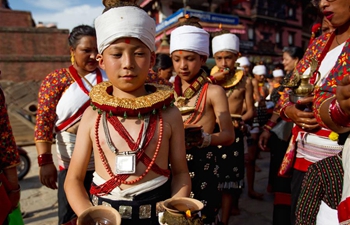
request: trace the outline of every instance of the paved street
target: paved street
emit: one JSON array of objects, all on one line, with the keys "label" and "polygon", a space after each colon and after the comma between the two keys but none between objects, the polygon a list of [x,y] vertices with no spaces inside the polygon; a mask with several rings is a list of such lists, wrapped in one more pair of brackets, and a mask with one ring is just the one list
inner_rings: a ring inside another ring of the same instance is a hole
[{"label": "paved street", "polygon": [[[27,147],[24,147],[27,151],[32,161],[32,165],[31,170],[27,176],[20,182],[22,190],[21,195],[21,207],[27,214],[24,220],[26,225],[57,225],[57,192],[42,186],[38,177],[38,167],[36,158],[37,154],[34,146]],[[237,216],[231,217],[230,224],[251,225],[272,225],[272,210],[273,196],[266,191],[269,161],[269,153],[261,152],[262,159],[257,160],[257,165],[263,170],[256,174],[256,191],[263,192],[264,194],[264,200],[262,201],[250,199],[247,195],[247,190],[245,189],[240,201],[241,215]]]}]

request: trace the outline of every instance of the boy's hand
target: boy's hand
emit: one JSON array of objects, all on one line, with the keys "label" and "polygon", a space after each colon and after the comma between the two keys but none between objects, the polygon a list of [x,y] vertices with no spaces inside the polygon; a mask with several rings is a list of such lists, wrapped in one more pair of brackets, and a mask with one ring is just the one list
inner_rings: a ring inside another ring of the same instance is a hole
[{"label": "boy's hand", "polygon": [[226,74],[227,76],[230,72],[231,71],[227,68],[223,69],[221,69],[217,72],[212,75],[213,77],[214,75],[215,80],[218,82],[224,81],[226,78]]}]

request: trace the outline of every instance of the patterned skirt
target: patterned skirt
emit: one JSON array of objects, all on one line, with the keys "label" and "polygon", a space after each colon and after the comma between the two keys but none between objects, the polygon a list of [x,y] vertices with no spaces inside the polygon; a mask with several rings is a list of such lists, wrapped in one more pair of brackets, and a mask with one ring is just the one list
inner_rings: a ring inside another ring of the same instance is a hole
[{"label": "patterned skirt", "polygon": [[206,219],[203,223],[208,224],[214,221],[221,202],[221,197],[220,193],[218,189],[218,167],[215,159],[215,155],[218,151],[218,148],[215,146],[210,146],[208,147],[199,149],[199,148],[188,149],[186,156],[187,161],[190,175],[192,183],[191,197],[203,202],[204,206],[202,211],[202,215],[205,215]]},{"label": "patterned skirt", "polygon": [[217,156],[217,163],[219,167],[218,173],[219,175],[219,187],[218,185],[219,190],[236,189],[242,189],[244,185],[244,176],[245,170],[244,172],[245,167],[244,162],[244,137],[242,131],[239,129],[235,129],[235,141],[229,146],[222,146],[219,150]]}]

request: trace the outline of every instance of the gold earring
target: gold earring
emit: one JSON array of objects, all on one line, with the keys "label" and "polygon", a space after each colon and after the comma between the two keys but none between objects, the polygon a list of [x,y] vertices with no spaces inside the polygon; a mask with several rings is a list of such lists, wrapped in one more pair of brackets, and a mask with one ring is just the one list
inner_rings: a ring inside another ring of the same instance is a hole
[{"label": "gold earring", "polygon": [[75,62],[75,60],[74,55],[75,54],[71,53],[71,62],[73,66]]}]

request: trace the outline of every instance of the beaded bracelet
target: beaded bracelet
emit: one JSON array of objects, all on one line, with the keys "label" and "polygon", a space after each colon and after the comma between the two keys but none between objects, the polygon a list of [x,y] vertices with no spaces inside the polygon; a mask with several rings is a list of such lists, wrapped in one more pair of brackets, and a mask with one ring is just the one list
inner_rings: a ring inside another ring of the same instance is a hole
[{"label": "beaded bracelet", "polygon": [[350,127],[350,116],[345,113],[341,108],[335,97],[331,102],[329,106],[329,115],[333,122],[339,126],[344,127]]},{"label": "beaded bracelet", "polygon": [[47,154],[42,154],[38,155],[38,163],[39,167],[44,166],[42,165],[52,164],[53,162],[52,154],[50,153],[45,153]]},{"label": "beaded bracelet", "polygon": [[199,145],[198,148],[202,148],[207,147],[211,144],[211,134],[209,134],[205,132],[202,133],[203,141],[202,143],[200,147]]},{"label": "beaded bracelet", "polygon": [[288,122],[292,122],[292,121],[287,115],[286,117],[285,110],[288,106],[295,105],[291,102],[286,102],[288,103],[285,103],[282,107],[280,111],[280,117],[284,120]]},{"label": "beaded bracelet", "polygon": [[263,129],[267,131],[270,131],[277,123],[270,120],[269,119],[265,125],[264,125]]}]

